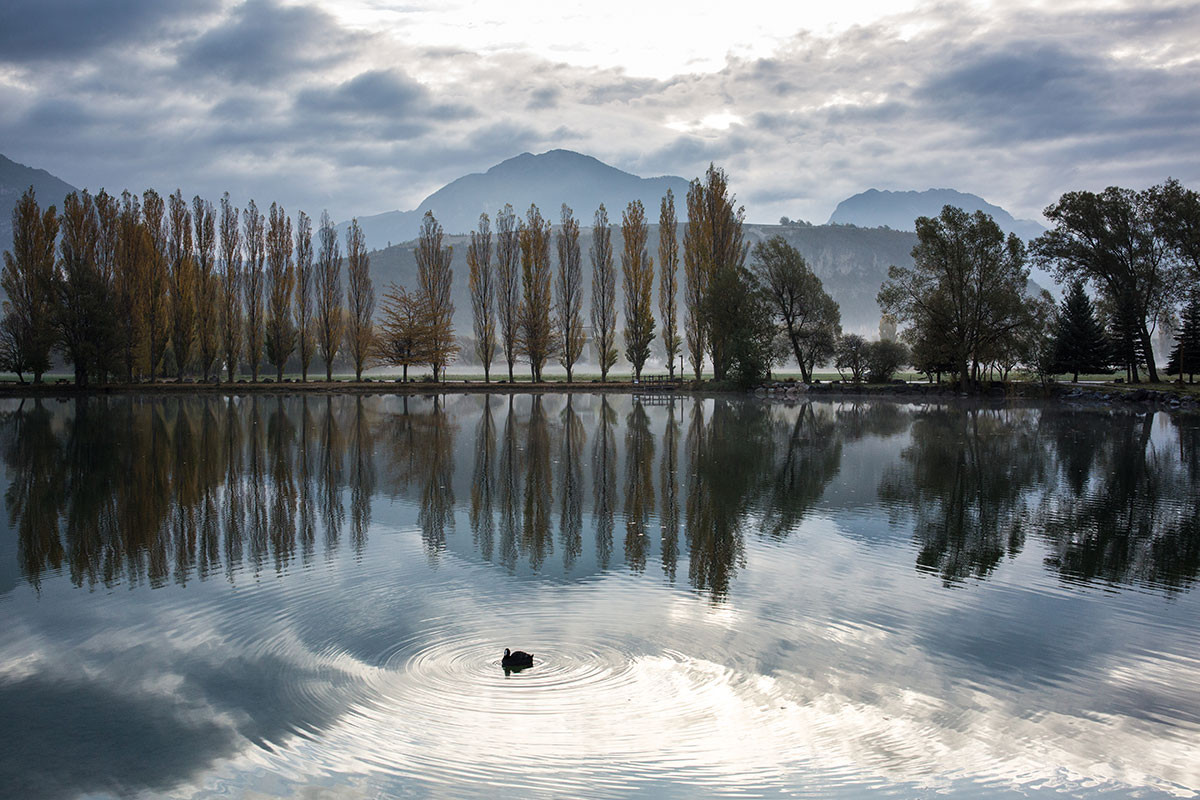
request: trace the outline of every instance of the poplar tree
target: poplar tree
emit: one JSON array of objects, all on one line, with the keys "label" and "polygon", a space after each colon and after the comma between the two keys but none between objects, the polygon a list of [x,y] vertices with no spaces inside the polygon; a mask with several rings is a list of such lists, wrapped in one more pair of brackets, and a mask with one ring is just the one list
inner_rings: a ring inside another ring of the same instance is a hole
[{"label": "poplar tree", "polygon": [[[744,208],[734,206],[735,198],[729,193],[727,176],[724,171],[710,164],[703,181],[695,180],[689,190],[688,203],[689,220],[685,233],[685,269],[689,285],[687,292],[689,314],[699,314],[688,334],[690,347],[693,341],[706,344],[716,380],[724,380],[730,363],[728,348],[733,341],[733,329],[741,326],[742,321],[727,312],[723,297],[711,295],[710,288],[719,285],[730,291],[743,278],[742,272],[747,250],[743,234]],[[702,357],[693,352],[693,363],[698,376]]]},{"label": "poplar tree", "polygon": [[704,188],[697,178],[690,183],[686,203],[688,217],[684,232],[684,266],[685,340],[696,381],[701,379],[704,356],[707,349],[707,331],[703,314],[703,307],[706,296],[709,276],[705,236],[705,215]]},{"label": "poplar tree", "polygon": [[208,382],[214,364],[220,354],[219,279],[215,271],[216,257],[216,215],[213,205],[197,195],[193,199],[193,219],[197,274],[197,306],[196,333],[200,371],[204,381]]},{"label": "poplar tree", "polygon": [[57,333],[65,358],[74,368],[76,386],[85,386],[109,370],[117,349],[116,336],[117,326],[111,293],[102,273],[98,254],[100,235],[99,222],[94,199],[86,192],[71,192],[65,199],[61,220],[60,255],[52,286]]},{"label": "poplar tree", "polygon": [[221,201],[220,236],[220,250],[222,267],[220,320],[221,326],[221,340],[228,380],[234,382],[243,343],[242,287],[243,283],[241,232],[239,222],[240,212],[232,204],[227,191]]},{"label": "poplar tree", "polygon": [[157,370],[163,358],[170,335],[169,276],[165,203],[154,190],[146,190],[143,194],[142,211],[145,228],[151,243],[151,254],[143,287],[146,321],[149,376],[152,383],[155,379]]},{"label": "poplar tree", "polygon": [[373,335],[372,320],[375,303],[375,294],[369,271],[369,260],[363,233],[355,217],[346,233],[347,267],[347,299],[348,319],[346,344],[353,362],[356,381],[361,381],[365,363],[372,350]]},{"label": "poplar tree", "polygon": [[343,341],[345,316],[341,301],[341,282],[342,258],[335,227],[327,211],[323,211],[319,233],[319,249],[316,275],[317,293],[317,340],[326,369],[326,381],[332,381],[332,364]]},{"label": "poplar tree", "polygon": [[521,263],[522,298],[519,315],[519,335],[520,351],[528,360],[531,371],[531,381],[538,382],[542,381],[542,370],[554,347],[552,336],[550,311],[551,303],[551,279],[550,256],[551,223],[543,218],[535,204],[531,204],[526,219],[519,232]]},{"label": "poplar tree", "polygon": [[6,296],[3,306],[3,355],[7,368],[20,376],[25,372],[31,372],[34,383],[41,383],[43,373],[50,367],[50,353],[54,340],[54,323],[50,290],[55,260],[55,243],[59,227],[58,215],[53,204],[42,212],[31,185],[15,205],[12,214],[13,245],[11,251],[3,252],[4,266],[0,282]]},{"label": "poplar tree", "polygon": [[149,263],[153,255],[150,237],[141,219],[141,209],[138,196],[125,190],[122,195],[121,207],[118,218],[119,238],[114,270],[113,287],[118,326],[118,339],[125,380],[132,383],[138,367],[146,340],[145,318],[145,292],[143,288]]},{"label": "poplar tree", "polygon": [[302,211],[298,213],[296,227],[296,274],[295,297],[295,318],[297,330],[297,346],[301,368],[301,380],[306,381],[314,350],[315,343],[313,313],[314,262],[311,219]]},{"label": "poplar tree", "polygon": [[443,246],[443,229],[431,212],[427,211],[423,218],[418,240],[414,253],[417,264],[420,299],[427,315],[429,364],[432,368],[435,382],[443,379],[445,369],[459,351],[454,339],[452,288],[453,273],[451,268],[452,248]]},{"label": "poplar tree", "polygon": [[511,204],[506,204],[497,216],[496,271],[496,304],[501,336],[501,343],[507,363],[509,383],[514,379],[513,370],[518,350],[520,300],[519,258],[520,254],[518,223]]},{"label": "poplar tree", "polygon": [[267,360],[277,368],[277,380],[282,381],[285,365],[296,347],[296,330],[291,311],[295,281],[295,270],[293,262],[293,248],[292,223],[282,207],[273,202],[269,211],[269,226],[267,234],[267,312],[265,326],[265,340]]},{"label": "poplar tree", "polygon": [[647,250],[648,229],[643,204],[638,200],[629,203],[622,217],[622,230],[623,248],[621,260],[622,264],[625,327],[623,332],[626,346],[625,351],[626,357],[633,367],[635,381],[640,380],[642,369],[650,353],[650,345],[654,337],[655,322],[652,309],[653,261]]},{"label": "poplar tree", "polygon": [[255,202],[251,200],[243,213],[245,257],[243,279],[246,328],[245,342],[247,360],[251,368],[252,381],[257,382],[263,351],[263,312],[264,264],[266,256],[265,227],[263,215],[258,212]]},{"label": "poplar tree", "polygon": [[662,337],[670,378],[674,379],[674,365],[682,344],[678,331],[677,295],[678,291],[677,275],[679,258],[677,234],[677,223],[673,192],[669,189],[661,201],[659,227],[659,307]]},{"label": "poplar tree", "polygon": [[556,329],[560,362],[566,370],[568,383],[572,381],[574,364],[580,359],[585,342],[582,315],[582,273],[579,224],[570,208],[564,203],[561,208],[561,228],[557,238],[557,249],[559,264],[556,283]]},{"label": "poplar tree", "polygon": [[615,345],[616,327],[616,280],[611,239],[611,231],[605,206],[601,204],[594,217],[593,241],[590,253],[592,272],[591,320],[602,381],[606,381],[608,372],[616,362],[617,352]]},{"label": "poplar tree", "polygon": [[489,216],[485,213],[480,215],[478,229],[471,232],[467,256],[469,271],[469,289],[471,300],[476,352],[484,368],[485,383],[490,382],[490,367],[496,351],[495,332],[496,325],[495,276],[492,264],[492,248]]},{"label": "poplar tree", "polygon": [[168,248],[170,267],[170,284],[171,344],[176,362],[177,378],[182,379],[190,360],[195,339],[196,313],[196,278],[193,254],[192,217],[180,190],[169,196],[168,207],[169,231]]}]

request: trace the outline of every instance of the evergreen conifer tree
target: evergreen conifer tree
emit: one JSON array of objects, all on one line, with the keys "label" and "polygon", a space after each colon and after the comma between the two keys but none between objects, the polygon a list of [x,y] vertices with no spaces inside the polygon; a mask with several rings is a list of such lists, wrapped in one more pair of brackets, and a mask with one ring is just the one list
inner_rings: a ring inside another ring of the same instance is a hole
[{"label": "evergreen conifer tree", "polygon": [[1200,292],[1193,292],[1188,304],[1184,309],[1182,325],[1175,338],[1175,345],[1170,354],[1167,373],[1179,376],[1182,381],[1182,373],[1188,373],[1190,383],[1194,383],[1194,374],[1200,371]]},{"label": "evergreen conifer tree", "polygon": [[1080,373],[1104,372],[1110,368],[1110,347],[1102,326],[1097,319],[1091,301],[1085,292],[1081,281],[1075,281],[1063,301],[1059,316],[1055,340],[1055,371],[1072,374],[1073,381],[1077,382]]}]

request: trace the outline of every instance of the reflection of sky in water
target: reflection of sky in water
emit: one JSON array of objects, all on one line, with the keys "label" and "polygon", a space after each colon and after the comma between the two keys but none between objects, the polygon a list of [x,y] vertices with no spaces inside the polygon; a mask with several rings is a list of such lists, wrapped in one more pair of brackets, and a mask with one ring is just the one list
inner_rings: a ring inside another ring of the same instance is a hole
[{"label": "reflection of sky in water", "polygon": [[[1014,480],[1032,468],[1023,539],[982,576],[951,579],[915,564],[924,544],[910,538],[919,510],[881,501],[874,490],[894,468],[940,502],[950,489],[921,477],[918,461],[940,466],[940,454],[910,452],[911,414],[799,444],[805,465],[834,463],[816,482],[815,498],[783,536],[774,535],[769,476],[755,475],[733,577],[722,595],[692,585],[687,547],[688,477],[680,482],[680,556],[673,581],[664,572],[660,530],[665,410],[650,408],[655,506],[645,567],[626,566],[629,400],[615,397],[616,509],[610,567],[600,568],[594,539],[597,402],[575,404],[587,434],[582,457],[584,543],[568,569],[560,536],[561,403],[545,403],[548,437],[529,436],[529,400],[521,397],[517,430],[523,475],[533,456],[551,455],[551,549],[535,571],[521,546],[511,567],[482,556],[473,534],[471,507],[477,430],[471,398],[453,398],[452,476],[453,504],[442,547],[428,532],[429,469],[401,481],[382,403],[372,400],[370,436],[347,446],[345,474],[357,455],[368,455],[376,469],[368,540],[356,550],[349,535],[353,489],[345,479],[339,491],[346,518],[340,546],[329,547],[318,524],[312,558],[251,560],[151,589],[145,580],[73,585],[69,566],[42,574],[38,591],[19,575],[0,599],[0,710],[0,779],[15,795],[166,793],[296,795],[322,785],[342,795],[411,794],[419,796],[780,794],[1122,795],[1133,789],[1186,796],[1200,786],[1200,761],[1193,754],[1200,729],[1200,641],[1195,594],[1138,580],[1165,570],[1134,569],[1123,584],[1059,576],[1063,541],[1037,535],[1046,497],[1060,495],[1047,420],[1036,464],[998,464]],[[535,669],[506,678],[497,661],[503,646],[527,647],[539,656]],[[688,413],[678,417],[678,472],[704,476],[706,466],[689,463]],[[796,409],[776,409],[772,440],[793,438]],[[1152,447],[1179,452],[1172,428],[1154,424]],[[1135,553],[1137,565],[1153,559],[1188,564],[1180,553]],[[1096,422],[1098,449],[1126,435]],[[1006,491],[990,493],[1000,517],[1013,513]],[[757,446],[757,430],[729,423],[732,431]],[[507,411],[495,407],[498,458]],[[0,551],[17,557],[11,525]],[[1163,492],[1165,505],[1196,500]],[[723,425],[710,406],[703,424]],[[522,511],[538,501],[521,493]]]}]

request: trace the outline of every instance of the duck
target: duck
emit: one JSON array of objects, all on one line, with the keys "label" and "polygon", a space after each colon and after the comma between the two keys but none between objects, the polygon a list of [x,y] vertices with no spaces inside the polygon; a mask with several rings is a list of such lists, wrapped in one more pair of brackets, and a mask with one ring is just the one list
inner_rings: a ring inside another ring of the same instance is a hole
[{"label": "duck", "polygon": [[524,652],[520,650],[513,652],[506,648],[501,662],[503,667],[508,668],[523,668],[533,666],[533,654]]}]

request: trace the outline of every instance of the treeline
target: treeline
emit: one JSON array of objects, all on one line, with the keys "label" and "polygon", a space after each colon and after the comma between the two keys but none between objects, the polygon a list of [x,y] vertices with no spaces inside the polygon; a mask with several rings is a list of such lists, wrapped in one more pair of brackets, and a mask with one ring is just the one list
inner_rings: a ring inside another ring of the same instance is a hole
[{"label": "treeline", "polygon": [[[74,192],[65,197],[61,213],[52,205],[42,210],[31,186],[13,210],[13,249],[5,252],[0,284],[6,295],[0,327],[0,368],[40,383],[56,351],[74,370],[77,385],[114,380],[129,382],[193,374],[204,380],[235,379],[243,365],[257,382],[265,359],[281,381],[286,364],[296,356],[304,380],[317,355],[324,361],[327,381],[334,361],[344,349],[359,378],[367,364],[373,341],[374,295],[364,237],[355,220],[345,236],[345,257],[329,214],[323,213],[314,246],[312,220],[302,211],[294,221],[274,202],[264,216],[252,200],[243,211],[233,206],[227,192],[217,208],[197,195],[189,204],[178,191],[164,199],[152,189],[142,195]],[[343,264],[347,275],[346,294],[342,293]]]},{"label": "treeline", "polygon": [[[1159,380],[1151,338],[1158,325],[1173,329],[1176,345],[1167,369],[1176,374],[1200,370],[1200,196],[1173,180],[1144,191],[1069,192],[1044,212],[1056,227],[1027,247],[1015,235],[1004,236],[992,217],[947,206],[938,218],[918,217],[912,267],[892,267],[877,297],[882,313],[879,342],[841,332],[841,310],[799,252],[778,235],[750,249],[743,235],[744,209],[735,204],[725,172],[711,164],[704,177],[691,181],[680,221],[671,191],[660,202],[658,252],[649,253],[647,211],[639,200],[626,205],[620,220],[621,248],[616,253],[607,209],[601,204],[592,218],[590,307],[585,309],[579,218],[564,203],[557,230],[534,204],[521,217],[507,204],[493,220],[483,213],[466,252],[474,350],[488,382],[497,363],[512,382],[519,361],[541,382],[546,364],[557,360],[571,382],[589,344],[604,381],[622,353],[639,381],[658,336],[670,378],[686,357],[696,381],[710,365],[714,379],[749,385],[793,359],[808,383],[817,367],[833,364],[847,380],[886,381],[909,363],[934,381],[949,375],[965,388],[1022,366],[1042,376],[1125,370],[1127,380]],[[388,287],[377,318],[364,236],[354,220],[341,243],[326,212],[314,239],[311,219],[301,211],[294,221],[274,202],[265,217],[252,201],[241,211],[225,195],[218,210],[198,196],[188,206],[179,191],[164,200],[151,189],[141,196],[70,193],[61,211],[40,209],[30,188],[13,211],[14,245],[6,257],[0,283],[7,295],[0,327],[0,368],[40,382],[56,350],[75,369],[76,382],[153,380],[165,374],[234,381],[243,365],[257,382],[264,359],[281,381],[286,365],[298,361],[302,381],[319,355],[328,381],[339,353],[351,363],[357,380],[371,366],[429,367],[439,381],[462,348],[454,330],[452,251],[434,214],[426,213],[416,242],[417,285]],[[1044,265],[1071,288],[1059,309],[1047,293],[1029,294],[1029,263]],[[1098,294],[1095,305],[1084,290],[1085,282]]]},{"label": "treeline", "polygon": [[[965,389],[979,382],[986,372],[998,372],[1005,380],[1010,370],[1021,365],[1040,375],[1095,373],[1124,370],[1127,382],[1139,382],[1142,367],[1152,383],[1160,380],[1151,338],[1158,327],[1175,333],[1168,371],[1180,376],[1200,369],[1200,197],[1171,179],[1141,192],[1111,186],[1103,192],[1071,191],[1043,211],[1054,227],[1027,247],[1015,236],[1005,237],[990,216],[947,206],[938,218],[917,218],[913,267],[892,267],[877,299],[882,309],[908,326],[903,335],[910,347],[913,366],[931,377],[952,374]],[[1049,269],[1069,290],[1058,308],[1047,293],[1028,295],[1029,262]],[[1096,292],[1095,304],[1084,289],[1086,283]]]}]

